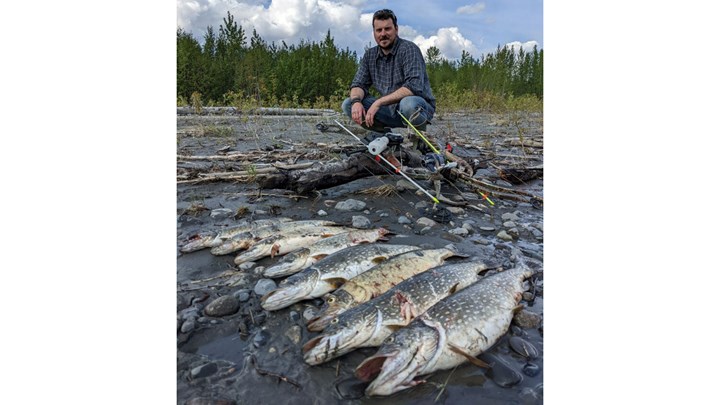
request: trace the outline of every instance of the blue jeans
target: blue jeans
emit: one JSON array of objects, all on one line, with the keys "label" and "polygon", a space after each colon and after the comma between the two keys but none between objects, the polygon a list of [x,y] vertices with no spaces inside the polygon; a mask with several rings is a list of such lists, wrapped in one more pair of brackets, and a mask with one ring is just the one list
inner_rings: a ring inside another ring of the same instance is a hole
[{"label": "blue jeans", "polygon": [[[416,96],[409,96],[404,98],[397,104],[381,106],[375,116],[375,122],[373,127],[368,127],[363,123],[362,127],[373,131],[384,132],[386,127],[394,128],[407,126],[405,122],[397,112],[398,108],[402,115],[406,118],[419,130],[425,130],[428,122],[432,119],[434,112],[430,106],[422,97]],[[351,109],[350,98],[346,98],[342,104],[342,110],[347,117],[352,117]],[[362,101],[363,107],[367,110],[377,99],[371,96],[366,96]]]}]

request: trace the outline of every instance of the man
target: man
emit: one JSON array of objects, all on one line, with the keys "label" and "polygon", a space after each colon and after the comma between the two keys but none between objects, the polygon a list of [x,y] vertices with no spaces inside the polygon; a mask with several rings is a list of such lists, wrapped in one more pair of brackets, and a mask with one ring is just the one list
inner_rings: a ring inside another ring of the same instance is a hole
[{"label": "man", "polygon": [[[432,93],[422,53],[417,45],[398,36],[397,18],[391,10],[383,9],[374,13],[372,22],[374,39],[378,45],[367,50],[362,59],[358,70],[351,84],[350,97],[344,100],[342,107],[343,112],[359,125],[367,129],[384,133],[386,127],[406,127],[405,123],[398,111],[420,131],[425,131],[435,112],[436,100]],[[418,140],[418,149],[424,154],[431,150],[422,140]],[[379,99],[368,94],[371,85],[382,95]],[[445,150],[445,157],[451,160],[461,161]],[[469,169],[469,165],[462,160],[461,167]]]}]

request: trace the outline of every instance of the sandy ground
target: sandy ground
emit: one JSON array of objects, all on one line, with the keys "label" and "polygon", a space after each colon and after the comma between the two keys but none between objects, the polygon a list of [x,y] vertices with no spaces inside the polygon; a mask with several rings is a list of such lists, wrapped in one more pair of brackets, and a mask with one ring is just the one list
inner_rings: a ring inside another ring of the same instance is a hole
[{"label": "sandy ground", "polygon": [[[426,196],[401,187],[386,197],[364,193],[373,188],[398,185],[399,176],[372,176],[333,188],[301,196],[287,190],[259,190],[253,182],[223,181],[192,183],[202,173],[258,169],[279,161],[289,164],[343,158],[339,150],[356,142],[349,134],[333,131],[332,124],[336,118],[361,137],[365,132],[336,115],[304,116],[204,115],[177,115],[178,180],[177,195],[177,290],[178,329],[177,396],[179,404],[220,403],[334,404],[339,403],[420,404],[440,403],[535,404],[543,401],[542,275],[535,278],[523,302],[525,321],[514,324],[508,334],[481,358],[495,364],[489,371],[468,364],[429,375],[426,383],[386,398],[369,398],[363,395],[364,384],[353,378],[353,369],[366,357],[376,352],[374,348],[361,349],[321,365],[309,366],[302,361],[301,346],[314,335],[305,328],[306,316],[322,304],[322,299],[308,300],[278,311],[263,311],[255,290],[263,269],[280,259],[262,258],[250,269],[238,269],[233,262],[234,254],[214,257],[208,249],[182,254],[179,249],[191,236],[201,232],[214,232],[242,221],[284,216],[296,219],[326,219],[350,226],[354,216],[365,216],[374,227],[383,226],[395,233],[388,242],[438,248],[452,243],[461,253],[510,266],[511,248],[519,248],[526,256],[542,261],[543,253],[543,208],[524,202],[493,198],[494,206],[458,183],[458,188],[443,184],[443,194],[449,198],[469,200],[468,206],[454,208],[451,220],[427,229],[416,222],[423,217],[432,217],[432,204]],[[542,167],[542,115],[535,114],[447,113],[436,118],[428,133],[447,139],[456,146],[456,154],[479,162],[476,177],[497,184],[542,196],[542,177],[517,185],[506,184],[498,175],[497,167]],[[237,312],[217,318],[204,314],[205,307],[220,296],[236,296],[240,303]],[[520,337],[536,348],[540,355],[530,360],[514,352],[509,343],[511,337]],[[351,199],[366,202],[363,212],[337,211],[335,203]],[[197,157],[242,154],[247,158],[225,159],[202,159]],[[332,125],[330,131],[321,132],[316,127],[321,121]],[[408,217],[410,224],[398,223],[400,216]],[[513,239],[504,241],[502,234],[509,234]],[[419,181],[422,186],[432,189],[428,182]],[[456,231],[463,226],[469,233]]]}]

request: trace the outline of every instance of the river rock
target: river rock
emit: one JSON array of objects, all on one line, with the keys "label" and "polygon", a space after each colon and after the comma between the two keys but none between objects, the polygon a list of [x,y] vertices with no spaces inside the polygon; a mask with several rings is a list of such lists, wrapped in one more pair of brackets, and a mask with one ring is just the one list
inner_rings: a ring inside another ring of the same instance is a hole
[{"label": "river rock", "polygon": [[456,228],[451,230],[450,229],[449,233],[454,235],[463,236],[463,237],[468,235],[469,233],[469,231],[467,229],[463,228]]},{"label": "river rock", "polygon": [[501,217],[503,221],[519,221],[520,219],[517,214],[513,213],[503,213]]},{"label": "river rock", "polygon": [[433,220],[429,218],[425,217],[421,217],[421,218],[417,220],[416,224],[423,228],[426,227],[432,227],[438,224]]},{"label": "river rock", "polygon": [[328,213],[327,212],[323,210],[319,210],[317,213],[318,216],[323,217],[328,215]]},{"label": "river rock", "polygon": [[524,357],[531,360],[537,358],[539,354],[538,351],[533,344],[520,337],[516,336],[511,336],[509,340],[509,345],[512,350]]},{"label": "river rock", "polygon": [[270,338],[270,333],[264,330],[261,330],[254,336],[253,341],[253,345],[257,348],[261,347],[267,344]]},{"label": "river rock", "polygon": [[344,201],[338,202],[335,207],[335,209],[343,211],[361,211],[366,207],[366,203],[362,201],[351,199],[349,199]]},{"label": "river rock", "polygon": [[512,228],[516,227],[516,223],[512,221],[505,221],[503,224],[504,227],[508,228]]},{"label": "river rock", "polygon": [[543,318],[539,314],[526,310],[522,310],[513,317],[513,323],[523,328],[528,329],[538,328]]},{"label": "river rock", "polygon": [[528,362],[523,367],[522,372],[526,375],[530,377],[534,377],[540,373],[540,367],[534,363]]},{"label": "river rock", "polygon": [[196,328],[196,323],[194,319],[191,318],[183,322],[181,327],[180,328],[180,332],[183,333],[187,333],[191,331]]},{"label": "river rock", "polygon": [[271,291],[277,288],[275,281],[270,279],[260,279],[255,286],[254,289],[255,294],[259,297],[261,297],[265,295]]},{"label": "river rock", "polygon": [[211,362],[196,367],[191,370],[190,374],[193,379],[201,378],[210,376],[218,371],[218,367],[216,363]]},{"label": "river rock", "polygon": [[363,216],[352,216],[352,227],[360,229],[367,229],[371,227],[371,223],[370,221],[367,217]]},{"label": "river rock", "polygon": [[220,209],[216,209],[212,210],[210,214],[211,218],[216,219],[221,219],[228,218],[234,215],[234,213],[231,209],[225,208],[218,208]]},{"label": "river rock", "polygon": [[239,302],[247,302],[250,298],[250,294],[251,290],[247,289],[242,289],[233,293],[233,294]]},{"label": "river rock", "polygon": [[502,230],[496,235],[499,239],[507,241],[512,241],[513,239],[513,237],[504,230]]},{"label": "river rock", "polygon": [[401,224],[410,224],[413,222],[405,216],[400,216],[398,219],[398,223]]},{"label": "river rock", "polygon": [[215,317],[219,317],[234,314],[239,308],[239,303],[237,299],[232,295],[226,295],[218,298],[213,301],[205,307],[204,311],[206,315]]}]

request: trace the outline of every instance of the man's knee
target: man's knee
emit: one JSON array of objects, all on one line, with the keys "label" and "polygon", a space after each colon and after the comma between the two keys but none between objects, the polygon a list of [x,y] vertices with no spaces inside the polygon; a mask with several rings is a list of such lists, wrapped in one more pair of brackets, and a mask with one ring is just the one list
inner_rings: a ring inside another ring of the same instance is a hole
[{"label": "man's knee", "polygon": [[[431,115],[427,108],[427,104],[424,99],[418,96],[410,96],[402,99],[400,102],[398,107],[400,111],[413,125],[419,129],[424,130],[427,123],[430,119]],[[424,128],[419,128],[421,126]]]},{"label": "man's knee", "polygon": [[352,113],[351,111],[352,107],[351,103],[350,102],[350,98],[346,98],[343,102],[341,106],[341,111],[342,109],[343,113],[349,117],[351,117]]}]

